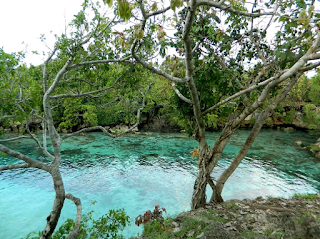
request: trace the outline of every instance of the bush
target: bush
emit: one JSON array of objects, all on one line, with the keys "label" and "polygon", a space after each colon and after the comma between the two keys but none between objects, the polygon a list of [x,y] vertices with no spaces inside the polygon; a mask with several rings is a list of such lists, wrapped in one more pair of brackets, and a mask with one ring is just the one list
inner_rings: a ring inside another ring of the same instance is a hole
[{"label": "bush", "polygon": [[[129,224],[129,215],[128,217],[123,209],[116,210],[111,210],[96,220],[92,218],[93,210],[83,215],[82,214],[81,228],[81,233],[78,239],[84,239],[91,238],[89,239],[120,238],[125,238],[119,233]],[[54,239],[65,239],[72,231],[75,225],[74,219],[67,219],[60,227],[57,231],[55,231],[51,238]],[[32,232],[27,235],[24,239],[40,239],[42,232]]]}]

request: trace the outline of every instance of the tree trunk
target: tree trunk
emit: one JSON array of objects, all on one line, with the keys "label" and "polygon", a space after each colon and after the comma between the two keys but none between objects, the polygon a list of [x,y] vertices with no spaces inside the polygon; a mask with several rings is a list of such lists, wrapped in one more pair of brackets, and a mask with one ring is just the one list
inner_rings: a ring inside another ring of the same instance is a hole
[{"label": "tree trunk", "polygon": [[205,167],[200,167],[200,170],[195,181],[192,199],[192,203],[191,208],[194,209],[200,208],[205,206],[206,204],[206,192],[207,180],[207,176],[206,176],[208,173]]},{"label": "tree trunk", "polygon": [[210,203],[220,203],[224,202],[224,201],[221,195],[222,193],[223,186],[222,188],[221,185],[222,184],[218,184],[215,186],[215,190],[214,188],[210,201]]},{"label": "tree trunk", "polygon": [[47,218],[47,223],[43,232],[41,239],[50,239],[56,227],[60,217],[61,211],[63,207],[65,199],[65,191],[60,171],[58,165],[52,165],[52,169],[50,172],[51,175],[53,180],[55,192],[55,199],[53,204],[53,208],[50,214]]},{"label": "tree trunk", "polygon": [[270,106],[265,109],[261,112],[259,116],[256,120],[255,124],[251,132],[243,146],[227,169],[223,172],[217,181],[216,186],[209,203],[217,203],[221,202],[222,197],[221,196],[222,191],[226,182],[239,165],[251,147],[253,143],[260,131],[266,118],[279,104],[286,96],[301,75],[299,74],[293,78],[285,88],[273,101]]},{"label": "tree trunk", "polygon": [[[211,177],[211,173],[216,165],[221,155],[223,150],[228,142],[233,131],[230,128],[230,123],[224,129],[219,137],[213,146],[214,147],[210,150],[209,146],[204,147],[202,150],[200,148],[199,165],[199,172],[195,181],[193,194],[191,208],[193,209],[197,209],[205,206],[207,202],[206,199],[206,189],[208,182],[212,188],[215,193],[216,187],[213,182]],[[223,202],[221,195],[217,202]]]}]

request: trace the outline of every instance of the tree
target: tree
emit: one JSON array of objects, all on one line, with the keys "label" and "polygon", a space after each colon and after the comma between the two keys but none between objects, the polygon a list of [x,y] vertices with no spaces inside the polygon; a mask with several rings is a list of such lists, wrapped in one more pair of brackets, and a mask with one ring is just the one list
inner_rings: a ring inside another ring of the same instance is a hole
[{"label": "tree", "polygon": [[[52,210],[47,218],[47,223],[40,238],[50,238],[56,228],[65,199],[73,201],[77,208],[77,213],[73,230],[66,238],[77,238],[81,232],[81,215],[82,209],[81,200],[65,190],[62,176],[59,168],[62,158],[60,150],[61,145],[65,139],[87,131],[100,130],[110,137],[117,137],[102,126],[96,125],[90,126],[71,133],[60,135],[54,122],[54,116],[58,110],[55,104],[59,105],[66,99],[72,99],[76,101],[82,97],[101,97],[116,86],[125,73],[120,71],[119,75],[109,74],[107,64],[125,64],[130,65],[129,58],[116,49],[113,44],[115,40],[111,31],[112,27],[119,22],[115,18],[111,20],[100,14],[99,4],[84,0],[83,8],[76,16],[70,25],[71,31],[57,38],[54,48],[49,53],[44,63],[36,69],[42,68],[42,75],[34,74],[32,67],[23,71],[17,66],[18,60],[12,55],[1,52],[1,70],[5,74],[1,76],[6,80],[1,82],[6,90],[0,98],[9,100],[4,101],[0,119],[17,117],[25,119],[25,128],[30,136],[23,135],[13,138],[0,140],[0,142],[18,140],[28,137],[33,139],[44,155],[46,159],[42,161],[30,157],[0,144],[0,151],[23,161],[23,163],[0,166],[0,172],[6,170],[29,168],[34,168],[45,171],[51,175],[55,192],[55,197]],[[29,121],[33,116],[41,120],[43,132],[42,139],[31,133],[29,126]],[[128,132],[140,122],[140,112],[144,109],[146,92],[144,90],[141,105],[137,112],[137,123],[123,133]],[[26,71],[26,79],[21,79],[17,74]],[[86,118],[90,124],[95,120],[88,114]],[[22,90],[27,93],[22,93],[20,82],[27,86]],[[53,149],[47,147],[47,141],[51,141]],[[42,103],[33,105],[34,101]],[[70,126],[72,120],[68,118]],[[13,82],[19,83],[12,85]]]},{"label": "tree", "polygon": [[[256,1],[252,2],[240,1],[223,1],[193,0],[184,2],[179,0],[171,0],[169,7],[164,1],[141,1],[131,2],[126,0],[116,2],[119,15],[126,20],[132,19],[134,25],[131,29],[131,38],[122,35],[122,40],[132,44],[130,49],[124,47],[125,51],[130,51],[135,60],[150,71],[161,76],[172,82],[172,87],[180,98],[192,107],[194,125],[194,137],[198,142],[198,158],[199,172],[195,182],[192,203],[192,209],[203,207],[206,203],[206,188],[209,184],[213,190],[210,202],[223,202],[221,194],[225,184],[246,154],[257,136],[266,118],[286,96],[290,90],[304,72],[314,69],[320,65],[320,37],[318,19],[320,14],[315,11],[315,1]],[[229,166],[215,182],[211,176],[229,139],[245,118],[251,114],[255,114],[255,123],[250,134],[240,150]],[[205,118],[209,114],[216,114],[218,118],[222,107],[228,107],[233,110],[228,115],[228,120],[215,143],[210,147],[207,142],[205,133],[206,127]],[[150,52],[158,53],[162,56],[166,56],[168,46],[177,47],[176,57],[167,57],[169,64],[162,68],[150,60]],[[210,88],[206,90],[202,69],[212,70],[212,75],[208,79]],[[174,37],[167,34],[165,29],[171,25],[175,26],[176,32]],[[208,92],[212,95],[213,100],[208,97]]]}]

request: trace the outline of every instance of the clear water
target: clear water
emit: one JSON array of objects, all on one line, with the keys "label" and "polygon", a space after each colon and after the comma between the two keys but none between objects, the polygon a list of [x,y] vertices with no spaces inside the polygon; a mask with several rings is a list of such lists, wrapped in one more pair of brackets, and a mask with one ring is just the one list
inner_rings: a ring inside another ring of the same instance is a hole
[{"label": "clear water", "polygon": [[[85,211],[94,210],[96,217],[105,213],[110,209],[124,208],[131,219],[131,226],[125,229],[124,234],[126,238],[137,235],[143,229],[134,225],[134,218],[152,208],[157,204],[166,208],[169,214],[173,215],[190,209],[190,204],[194,180],[197,173],[197,163],[190,155],[190,151],[197,146],[195,141],[182,134],[167,134],[153,133],[152,136],[132,135],[115,139],[108,138],[100,133],[91,133],[85,136],[71,138],[63,144],[62,151],[64,159],[61,169],[64,179],[66,190],[81,198]],[[288,132],[273,130],[262,130],[257,140],[242,163],[226,184],[223,193],[224,200],[235,198],[237,199],[252,198],[259,196],[277,196],[288,197],[296,193],[313,193],[320,192],[320,171],[319,160],[315,159],[308,151],[295,146],[295,141],[300,140],[306,145],[313,143],[317,139],[302,132]],[[42,230],[45,224],[45,219],[51,210],[54,194],[51,178],[44,172],[38,170],[29,169],[0,172],[0,239],[8,239],[21,238],[30,232]],[[236,133],[227,147],[220,163],[212,176],[217,177],[228,165],[239,149],[250,131],[242,130]],[[42,160],[40,152],[31,141],[26,141],[6,143],[7,145],[19,151]],[[75,206],[67,200],[60,221],[75,217]],[[8,156],[0,160],[0,166],[17,161]],[[218,136],[218,133],[208,133],[211,145]],[[92,201],[98,201],[95,206],[90,205]]]}]

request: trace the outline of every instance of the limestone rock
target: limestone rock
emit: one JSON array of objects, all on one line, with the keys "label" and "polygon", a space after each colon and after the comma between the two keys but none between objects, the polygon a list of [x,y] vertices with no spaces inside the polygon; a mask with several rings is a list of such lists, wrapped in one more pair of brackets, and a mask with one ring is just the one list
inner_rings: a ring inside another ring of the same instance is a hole
[{"label": "limestone rock", "polygon": [[22,132],[22,130],[23,126],[21,122],[17,121],[13,122],[15,121],[9,121],[10,126],[12,130],[14,133],[18,133]]},{"label": "limestone rock", "polygon": [[301,128],[308,129],[308,125],[310,124],[304,122],[303,120],[303,116],[302,112],[298,111],[299,112],[295,112],[295,117],[292,121],[292,124],[296,127]]},{"label": "limestone rock", "polygon": [[312,145],[310,150],[314,155],[315,157],[320,159],[320,145],[319,138],[316,143]]},{"label": "limestone rock", "polygon": [[187,233],[187,237],[193,237],[195,233],[195,230],[192,230]]}]

